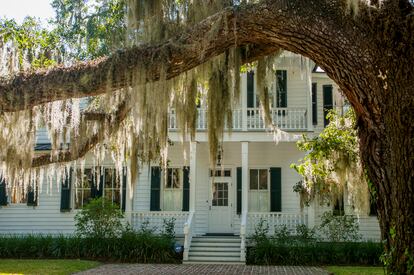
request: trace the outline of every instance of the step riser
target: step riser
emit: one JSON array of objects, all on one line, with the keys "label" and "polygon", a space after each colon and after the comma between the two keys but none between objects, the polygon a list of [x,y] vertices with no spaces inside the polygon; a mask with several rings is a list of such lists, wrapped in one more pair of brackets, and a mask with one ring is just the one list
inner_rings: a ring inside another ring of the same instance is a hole
[{"label": "step riser", "polygon": [[200,243],[193,243],[192,242],[191,247],[227,247],[236,248],[240,248],[241,244],[239,243],[230,243],[232,244],[224,243],[204,243],[198,242]]},{"label": "step riser", "polygon": [[190,249],[190,252],[195,251],[193,252],[204,251],[209,251],[226,252],[240,252],[240,247],[205,247],[193,247],[193,245]]},{"label": "step riser", "polygon": [[213,256],[222,257],[240,257],[240,252],[219,252],[215,251],[209,252],[203,251],[197,252],[193,252],[190,250],[189,254],[190,258],[192,256],[209,257],[215,257]]},{"label": "step riser", "polygon": [[236,262],[240,261],[240,257],[207,257],[191,256],[193,257],[189,257],[189,261],[207,262],[220,262],[224,263],[229,262]]}]

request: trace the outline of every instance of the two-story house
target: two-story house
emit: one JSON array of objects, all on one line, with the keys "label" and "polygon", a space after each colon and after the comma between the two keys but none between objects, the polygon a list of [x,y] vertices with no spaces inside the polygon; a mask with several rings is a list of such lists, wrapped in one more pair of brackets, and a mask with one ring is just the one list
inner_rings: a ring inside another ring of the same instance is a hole
[{"label": "two-story house", "polygon": [[[297,224],[305,224],[311,227],[318,225],[321,214],[330,208],[316,203],[301,210],[298,196],[292,188],[301,178],[289,165],[302,158],[304,153],[297,149],[296,144],[303,134],[318,135],[328,122],[325,117],[329,108],[342,107],[343,102],[335,84],[322,71],[306,58],[286,52],[277,61],[277,70],[274,76],[275,89],[270,93],[272,120],[283,132],[276,144],[273,134],[265,128],[256,93],[256,79],[254,71],[241,74],[241,97],[233,115],[233,130],[226,134],[218,154],[217,168],[214,172],[210,169],[206,111],[201,104],[198,111],[196,136],[194,141],[182,142],[174,111],[170,110],[169,127],[169,137],[173,144],[169,148],[169,168],[163,171],[158,164],[142,165],[139,170],[138,180],[133,185],[133,190],[116,180],[113,163],[109,159],[104,165],[99,189],[93,171],[86,161],[85,176],[78,187],[64,182],[59,193],[57,185],[50,190],[45,187],[38,195],[25,193],[21,190],[8,191],[7,200],[0,209],[0,234],[16,233],[21,234],[29,233],[70,234],[74,232],[74,214],[93,197],[104,196],[118,203],[125,212],[125,217],[136,229],[147,220],[151,226],[161,227],[164,219],[175,218],[175,233],[181,237],[184,244],[184,261],[243,262],[245,258],[246,237],[253,232],[255,226],[260,219],[266,220],[272,232],[277,225],[285,225],[294,233]],[[379,229],[376,217],[360,216],[360,229],[365,239],[379,239]],[[36,150],[40,152],[51,149],[45,132],[38,135]],[[345,203],[348,212],[353,208]]]}]

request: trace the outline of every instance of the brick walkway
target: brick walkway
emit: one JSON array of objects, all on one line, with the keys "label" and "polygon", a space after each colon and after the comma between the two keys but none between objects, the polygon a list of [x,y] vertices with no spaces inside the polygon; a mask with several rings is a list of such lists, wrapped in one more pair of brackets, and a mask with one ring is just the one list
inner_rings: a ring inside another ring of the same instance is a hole
[{"label": "brick walkway", "polygon": [[77,274],[87,275],[92,274],[195,274],[199,275],[204,274],[270,274],[302,274],[304,275],[313,274],[317,275],[322,274],[329,274],[326,270],[316,267],[288,266],[258,266],[236,265],[189,264],[176,265],[168,264],[105,264],[96,268],[82,272]]}]

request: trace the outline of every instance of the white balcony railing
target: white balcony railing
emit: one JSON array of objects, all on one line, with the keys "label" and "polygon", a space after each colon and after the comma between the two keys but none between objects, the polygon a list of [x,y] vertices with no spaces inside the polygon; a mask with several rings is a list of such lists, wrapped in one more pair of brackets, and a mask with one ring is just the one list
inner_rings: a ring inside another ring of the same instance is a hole
[{"label": "white balcony railing", "polygon": [[247,230],[249,235],[253,233],[256,225],[262,220],[269,226],[269,234],[273,235],[277,229],[285,225],[291,234],[296,234],[296,229],[297,225],[301,225],[302,224],[307,225],[307,215],[305,214],[276,213],[266,212],[260,213],[262,212],[249,212],[247,219],[248,223],[247,224]]},{"label": "white balcony railing", "polygon": [[[298,131],[307,129],[307,113],[306,108],[274,108],[270,110],[273,123],[283,130]],[[232,125],[232,129],[238,131],[247,131],[251,130],[255,131],[260,130],[266,130],[266,128],[263,119],[262,110],[259,108],[249,108],[245,109],[247,116],[243,116],[243,109],[237,109],[233,111]],[[207,110],[199,107],[196,122],[196,129],[202,131],[207,129]],[[178,130],[178,125],[175,110],[171,108],[169,118],[169,130]],[[244,124],[243,118],[246,120]]]},{"label": "white balcony railing", "polygon": [[172,211],[144,211],[140,212],[131,212],[131,224],[133,228],[138,230],[148,222],[148,229],[154,229],[154,232],[160,233],[163,228],[164,220],[168,220],[174,217],[175,221],[175,231],[176,235],[182,235],[184,231],[184,225],[188,218],[189,214],[188,212]]}]

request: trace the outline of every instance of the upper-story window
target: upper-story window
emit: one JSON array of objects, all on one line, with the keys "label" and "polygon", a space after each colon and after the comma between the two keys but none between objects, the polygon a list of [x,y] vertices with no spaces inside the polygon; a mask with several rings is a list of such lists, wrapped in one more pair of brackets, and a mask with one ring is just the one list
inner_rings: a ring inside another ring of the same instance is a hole
[{"label": "upper-story window", "polygon": [[323,107],[324,123],[324,127],[325,127],[329,124],[329,120],[327,118],[329,111],[333,109],[333,89],[332,85],[323,85]]},{"label": "upper-story window", "polygon": [[276,107],[281,108],[286,108],[287,106],[287,71],[285,70],[277,70],[276,73]]},{"label": "upper-story window", "polygon": [[313,125],[317,125],[318,123],[317,114],[318,116],[317,107],[317,83],[312,83],[312,123]]}]

